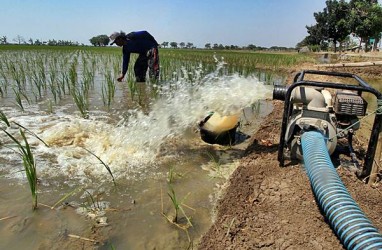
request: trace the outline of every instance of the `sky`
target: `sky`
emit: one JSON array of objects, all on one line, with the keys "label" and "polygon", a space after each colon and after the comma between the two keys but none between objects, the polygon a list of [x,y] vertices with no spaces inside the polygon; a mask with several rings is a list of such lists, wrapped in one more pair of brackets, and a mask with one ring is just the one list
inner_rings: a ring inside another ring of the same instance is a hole
[{"label": "sky", "polygon": [[102,0],[0,0],[0,37],[6,36],[9,43],[18,36],[22,36],[26,40],[30,39],[44,41],[51,39],[76,41],[80,43],[89,44],[89,38],[99,35],[109,35],[115,31],[123,31],[127,32],[142,30],[147,30],[155,37],[158,43],[167,42],[189,42],[202,49],[206,43],[242,46],[253,44],[257,46],[268,47],[274,46],[293,47],[307,35],[306,27],[315,24],[313,13],[324,10],[326,0],[187,0],[116,0],[110,1]]}]

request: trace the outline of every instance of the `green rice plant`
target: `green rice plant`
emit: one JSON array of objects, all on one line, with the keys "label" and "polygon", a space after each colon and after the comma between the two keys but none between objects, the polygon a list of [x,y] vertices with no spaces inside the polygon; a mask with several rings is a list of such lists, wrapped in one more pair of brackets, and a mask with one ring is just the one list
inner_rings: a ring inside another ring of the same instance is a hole
[{"label": "green rice plant", "polygon": [[22,129],[18,129],[22,137],[24,144],[23,146],[21,142],[20,142],[12,135],[4,129],[0,128],[13,142],[15,142],[19,150],[19,154],[21,157],[23,162],[24,170],[25,170],[29,185],[32,196],[32,208],[34,211],[37,207],[37,178],[36,163],[34,159],[34,157],[29,144],[26,138],[25,133]]},{"label": "green rice plant", "polygon": [[[174,190],[171,184],[168,184],[170,191],[168,194],[171,200],[175,210],[175,215],[172,219],[164,213],[163,209],[163,205],[162,188],[161,191],[162,214],[166,219],[166,220],[177,227],[185,232],[187,236],[189,243],[189,245],[187,249],[191,249],[189,248],[192,247],[192,242],[188,231],[190,227],[194,226],[192,225],[190,217],[188,217],[184,211],[182,206],[185,206],[191,209],[193,208],[191,208],[178,201]],[[187,222],[186,224],[180,224],[178,221],[178,217],[180,211],[184,216],[186,218]]]},{"label": "green rice plant", "polygon": [[53,104],[51,100],[52,99],[48,99],[48,103],[47,101],[48,105],[47,103],[48,107],[48,113],[53,114],[54,112],[53,108]]},{"label": "green rice plant", "polygon": [[13,88],[13,93],[14,91],[16,103],[21,110],[24,111],[24,107],[22,101],[22,96],[26,99],[29,104],[29,100],[25,94],[19,89]]},{"label": "green rice plant", "polygon": [[88,115],[89,109],[89,105],[88,100],[87,93],[82,90],[80,90],[76,88],[75,88],[71,90],[71,94],[76,105],[80,112],[82,117],[86,119],[89,118],[89,113]]},{"label": "green rice plant", "polygon": [[131,99],[134,100],[135,94],[136,96],[138,90],[137,89],[137,84],[135,80],[129,79],[128,78],[127,82],[130,93]]},{"label": "green rice plant", "polygon": [[11,61],[10,69],[9,71],[12,77],[16,84],[18,89],[22,89],[23,85],[22,87],[22,81],[21,76],[18,70],[15,65]]},{"label": "green rice plant", "polygon": [[[32,71],[31,76],[31,78],[35,88],[37,91],[36,100],[38,96],[39,99],[43,98],[42,97],[42,93],[44,85],[39,77],[39,76],[37,71]],[[35,93],[34,89],[32,89],[33,93]]]},{"label": "green rice plant", "polygon": [[46,79],[45,66],[43,61],[42,59],[38,61],[38,76],[40,83],[41,81],[42,86],[46,86],[46,81],[47,83]]},{"label": "green rice plant", "polygon": [[175,176],[174,167],[172,166],[169,170],[168,172],[167,181],[169,184],[173,183],[173,182],[175,178]]},{"label": "green rice plant", "polygon": [[10,123],[7,118],[5,114],[0,110],[0,121],[4,122],[7,126],[8,127],[10,127]]},{"label": "green rice plant", "polygon": [[61,70],[61,77],[59,83],[59,87],[64,95],[67,94],[66,90],[66,86],[68,90],[70,93],[69,77],[67,72],[63,70],[62,72]]},{"label": "green rice plant", "polygon": [[47,147],[48,147],[50,146],[35,133],[30,130],[29,129],[14,121],[12,122],[17,125],[20,128],[24,129],[24,131],[26,131],[31,135],[33,136],[41,142]]},{"label": "green rice plant", "polygon": [[78,192],[83,188],[80,187],[79,187],[75,188],[75,189],[71,191],[66,194],[61,198],[52,206],[51,207],[49,206],[51,209],[54,209],[57,205],[61,203],[69,197],[72,196]]},{"label": "green rice plant", "polygon": [[112,76],[110,71],[109,71],[103,76],[105,77],[105,81],[102,82],[102,98],[104,105],[107,105],[110,109],[110,107],[115,95],[116,86],[115,85],[115,81]]},{"label": "green rice plant", "polygon": [[1,68],[0,66],[0,76],[2,77],[1,86],[1,94],[2,98],[7,92],[7,89],[9,85],[9,83],[8,79],[6,75]]},{"label": "green rice plant", "polygon": [[75,59],[70,66],[69,73],[69,78],[70,82],[69,89],[70,91],[71,89],[76,87],[78,75],[77,74],[77,68],[76,70],[77,65],[77,61]]},{"label": "green rice plant", "polygon": [[178,218],[180,207],[180,202],[178,202],[175,191],[174,190],[171,184],[169,184],[168,187],[170,191],[170,192],[167,193],[170,198],[175,211],[175,214],[173,218],[173,222],[177,223],[178,222]]},{"label": "green rice plant", "polygon": [[206,151],[205,155],[206,154],[210,159],[213,163],[213,168],[220,177],[222,175],[221,166],[221,160],[217,157],[216,157],[211,153],[207,151]]},{"label": "green rice plant", "polygon": [[86,194],[87,194],[87,199],[88,197],[90,201],[88,201],[88,204],[91,204],[88,206],[87,207],[99,208],[99,203],[97,202],[96,201],[93,196],[88,190],[84,189],[83,189]]},{"label": "green rice plant", "polygon": [[101,161],[100,162],[106,169],[112,178],[114,185],[116,186],[115,178],[114,177],[110,168],[105,162],[101,160],[99,156],[95,155],[94,153],[89,150],[85,148],[82,148],[92,155],[97,158],[97,160]]},{"label": "green rice plant", "polygon": [[182,174],[175,171],[175,167],[173,166],[172,165],[169,169],[167,176],[167,183],[170,184],[174,183],[174,182],[177,177],[181,177],[180,178],[184,176],[186,174]]},{"label": "green rice plant", "polygon": [[49,87],[55,103],[56,103],[59,101],[57,100],[62,98],[61,89],[58,85],[57,82],[57,75],[55,70],[52,70],[49,75]]},{"label": "green rice plant", "polygon": [[187,221],[187,226],[193,226],[190,219],[186,214],[182,206],[183,205],[183,201],[187,198],[187,196],[181,201],[180,201],[177,199],[175,191],[172,185],[170,184],[168,184],[169,192],[167,193],[170,198],[171,201],[175,211],[175,214],[172,222],[177,223],[178,223],[179,212],[181,212],[186,219]]}]

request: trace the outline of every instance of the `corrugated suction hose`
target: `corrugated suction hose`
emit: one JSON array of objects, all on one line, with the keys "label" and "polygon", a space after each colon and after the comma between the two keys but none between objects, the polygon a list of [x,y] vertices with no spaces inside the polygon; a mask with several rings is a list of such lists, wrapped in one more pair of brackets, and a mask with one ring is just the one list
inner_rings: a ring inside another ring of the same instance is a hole
[{"label": "corrugated suction hose", "polygon": [[328,220],[332,228],[346,249],[360,249],[364,250],[369,249],[382,249],[382,236],[377,229],[364,214],[348,192],[337,173],[331,160],[325,142],[325,138],[320,132],[314,131],[310,131],[302,134],[301,138],[303,157],[306,170],[319,206]]}]

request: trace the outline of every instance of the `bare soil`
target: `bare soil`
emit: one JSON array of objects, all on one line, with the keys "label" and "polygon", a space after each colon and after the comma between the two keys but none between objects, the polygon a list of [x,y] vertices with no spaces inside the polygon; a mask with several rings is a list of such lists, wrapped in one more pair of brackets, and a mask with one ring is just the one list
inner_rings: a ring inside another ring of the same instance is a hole
[{"label": "bare soil", "polygon": [[[200,240],[199,249],[343,249],[343,246],[332,230],[318,207],[307,176],[302,165],[292,165],[280,168],[277,158],[283,108],[283,101],[273,101],[274,109],[272,113],[267,116],[259,130],[252,137],[252,141],[243,158],[240,165],[232,175],[224,196],[218,203],[218,212],[216,220],[209,230]],[[357,178],[355,174],[346,168],[338,167],[337,172],[352,196],[366,215],[382,233],[382,207],[380,203],[382,196],[382,183],[369,185]],[[354,72],[362,77],[381,76],[382,67],[361,68],[334,69],[338,71]],[[291,73],[291,78],[297,72]]]}]

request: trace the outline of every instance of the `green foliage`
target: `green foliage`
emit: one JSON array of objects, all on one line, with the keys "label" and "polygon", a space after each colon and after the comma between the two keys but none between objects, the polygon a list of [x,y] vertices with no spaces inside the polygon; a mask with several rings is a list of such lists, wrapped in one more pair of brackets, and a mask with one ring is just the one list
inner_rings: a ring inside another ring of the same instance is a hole
[{"label": "green foliage", "polygon": [[22,137],[24,144],[24,145],[19,141],[12,135],[4,129],[0,128],[13,142],[15,142],[19,150],[19,153],[22,159],[24,168],[28,181],[29,184],[33,202],[32,205],[34,211],[37,207],[37,174],[35,160],[29,144],[26,138],[25,133],[23,130],[19,129],[19,131]]},{"label": "green foliage", "polygon": [[89,40],[92,45],[95,46],[107,46],[109,44],[110,40],[110,38],[106,35],[100,35],[93,37]]},{"label": "green foliage", "polygon": [[321,38],[321,40],[326,40],[333,41],[334,46],[334,50],[336,53],[336,46],[337,42],[343,41],[350,33],[350,18],[349,14],[350,10],[349,4],[343,0],[338,1],[334,0],[326,1],[326,6],[322,12],[313,13],[316,21],[316,25],[310,28],[311,33]]},{"label": "green foliage", "polygon": [[368,43],[370,38],[376,38],[379,40],[382,29],[382,10],[381,6],[376,3],[376,1],[354,0],[350,1],[351,11],[351,23],[352,31],[356,36],[360,37],[362,42]]},{"label": "green foliage", "polygon": [[369,38],[376,38],[379,42],[380,34],[382,31],[382,8],[377,1],[369,0],[351,0],[349,3],[343,0],[328,0],[323,11],[314,13],[316,24],[311,26],[306,26],[309,35],[296,46],[298,47],[312,45],[317,45],[322,47],[329,42],[333,42],[335,53],[337,42],[341,44],[348,38],[350,34],[357,36],[364,42],[368,43]]}]

